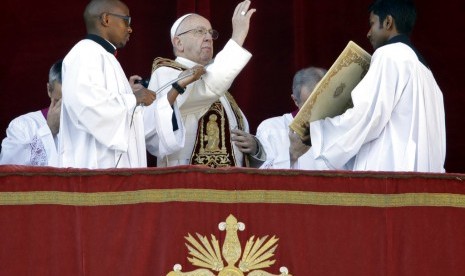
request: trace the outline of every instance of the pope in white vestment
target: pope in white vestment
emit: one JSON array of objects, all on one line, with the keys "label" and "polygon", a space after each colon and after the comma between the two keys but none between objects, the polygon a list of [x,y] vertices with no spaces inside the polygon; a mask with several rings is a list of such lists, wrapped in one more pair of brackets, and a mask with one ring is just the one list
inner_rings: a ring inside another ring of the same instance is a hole
[{"label": "pope in white vestment", "polygon": [[[177,57],[174,62],[169,60],[168,64],[178,64],[174,66],[163,65],[154,67],[148,88],[157,92],[162,86],[179,77],[181,71],[196,65],[205,65],[206,72],[200,79],[186,86],[184,91],[177,97],[173,107],[175,111],[179,109],[181,120],[185,128],[185,143],[183,148],[171,154],[160,154],[157,159],[157,166],[162,167],[191,164],[191,158],[196,150],[196,146],[203,147],[204,134],[199,134],[199,123],[203,121],[202,117],[210,111],[217,101],[221,102],[219,109],[227,115],[217,120],[226,123],[217,123],[219,127],[224,125],[226,129],[222,134],[220,147],[231,144],[232,151],[229,156],[233,155],[234,165],[242,167],[245,159],[243,154],[234,143],[230,143],[230,129],[238,128],[248,132],[249,127],[244,115],[227,91],[236,77],[249,61],[252,55],[246,50],[242,46],[248,32],[250,18],[256,9],[249,9],[250,1],[243,1],[237,5],[244,11],[242,15],[235,11],[233,18],[233,32],[232,37],[213,60],[213,40],[217,38],[218,33],[212,29],[209,20],[197,14],[187,14],[177,19],[173,25],[170,32],[174,52]],[[158,102],[160,97],[166,95],[171,88],[169,85],[154,102]],[[148,151],[153,154],[153,147],[148,140],[147,145]],[[145,123],[149,125],[151,121],[145,114]],[[146,110],[154,110],[153,104]],[[200,159],[192,158],[194,164]],[[199,152],[205,150],[201,148]]]},{"label": "pope in white vestment", "polygon": [[372,57],[370,68],[366,75],[352,92],[353,107],[340,116],[312,122],[310,126],[311,143],[316,157],[325,162],[330,169],[342,169],[347,165],[355,170],[374,171],[407,171],[430,172],[444,172],[444,165],[446,149],[444,105],[442,93],[429,69],[421,62],[412,47],[408,45],[408,38],[402,34],[391,39],[387,44],[376,49]]},{"label": "pope in white vestment", "polygon": [[[231,40],[230,40],[222,51],[218,53],[213,63],[209,64],[206,68],[206,73],[201,79],[187,86],[184,94],[178,96],[175,105],[179,109],[185,129],[185,143],[183,148],[172,154],[163,156],[157,160],[157,166],[162,167],[169,166],[184,165],[189,164],[197,134],[198,122],[201,117],[209,108],[212,103],[219,99],[224,107],[229,120],[231,130],[239,125],[234,114],[229,100],[224,96],[230,86],[235,78],[251,58],[251,54]],[[180,71],[169,67],[160,67],[152,73],[149,89],[155,91],[163,85],[179,76]],[[178,57],[175,61],[189,68],[197,64],[185,58]],[[236,155],[236,159],[242,166],[242,153],[234,147]],[[171,86],[161,92],[160,98],[170,90]],[[146,108],[149,110],[155,110],[154,104]],[[244,120],[246,131],[248,131],[248,125],[246,120]],[[148,142],[147,149],[153,154]]]},{"label": "pope in white vestment", "polygon": [[46,112],[39,111],[35,111],[20,116],[11,121],[6,131],[7,136],[2,142],[2,147],[0,155],[0,164],[32,165],[35,166],[58,166],[57,143],[57,136],[53,135],[47,123],[45,116]]}]

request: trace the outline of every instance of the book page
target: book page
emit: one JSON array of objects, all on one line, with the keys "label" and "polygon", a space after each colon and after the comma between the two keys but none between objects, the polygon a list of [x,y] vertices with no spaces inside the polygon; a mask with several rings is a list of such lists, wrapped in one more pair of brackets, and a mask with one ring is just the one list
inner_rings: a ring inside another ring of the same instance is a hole
[{"label": "book page", "polygon": [[301,137],[303,137],[305,129],[305,123],[339,115],[345,112],[348,108],[352,107],[351,92],[367,73],[371,59],[371,55],[351,40],[322,79],[317,85],[296,116],[289,127]]}]

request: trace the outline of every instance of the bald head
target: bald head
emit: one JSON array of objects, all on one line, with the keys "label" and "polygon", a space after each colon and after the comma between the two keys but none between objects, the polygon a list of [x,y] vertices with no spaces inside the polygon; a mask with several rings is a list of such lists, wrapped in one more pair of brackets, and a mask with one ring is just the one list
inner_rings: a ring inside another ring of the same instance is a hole
[{"label": "bald head", "polygon": [[118,0],[91,0],[86,7],[83,15],[86,27],[87,33],[92,33],[98,30],[98,25],[100,15],[105,12],[110,12],[116,7],[118,7],[122,5],[125,6],[125,4]]}]

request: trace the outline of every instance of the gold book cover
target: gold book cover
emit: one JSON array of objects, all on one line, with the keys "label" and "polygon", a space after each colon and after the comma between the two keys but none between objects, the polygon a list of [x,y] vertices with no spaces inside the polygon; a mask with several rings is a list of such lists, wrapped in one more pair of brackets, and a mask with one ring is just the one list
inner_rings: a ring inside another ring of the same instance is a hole
[{"label": "gold book cover", "polygon": [[305,123],[339,115],[352,106],[351,92],[366,74],[370,65],[371,55],[351,40],[322,79],[317,85],[312,93],[306,101],[290,125],[290,128],[294,131],[301,137],[304,135],[305,127]]}]

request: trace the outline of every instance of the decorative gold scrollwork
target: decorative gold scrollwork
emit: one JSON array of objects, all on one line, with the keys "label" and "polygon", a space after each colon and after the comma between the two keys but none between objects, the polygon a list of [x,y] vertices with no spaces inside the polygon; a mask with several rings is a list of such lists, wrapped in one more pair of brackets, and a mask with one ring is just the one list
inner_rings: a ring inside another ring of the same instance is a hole
[{"label": "decorative gold scrollwork", "polygon": [[[250,237],[245,246],[243,255],[237,232],[245,230],[245,224],[238,221],[233,215],[229,215],[225,222],[219,223],[219,229],[226,232],[225,240],[221,252],[219,243],[216,237],[212,234],[210,241],[206,237],[196,233],[197,239],[193,237],[190,233],[185,238],[188,242],[186,245],[190,254],[189,262],[195,266],[201,268],[190,272],[182,272],[182,267],[179,263],[174,266],[173,271],[169,272],[166,276],[271,276],[292,276],[286,267],[280,267],[280,274],[272,274],[260,269],[269,268],[276,262],[272,258],[278,245],[277,243],[279,239],[274,236],[268,239],[268,236],[260,238]],[[226,261],[227,265],[224,265],[223,259]],[[239,261],[238,267],[234,265]],[[219,273],[214,274],[214,271]]]}]

